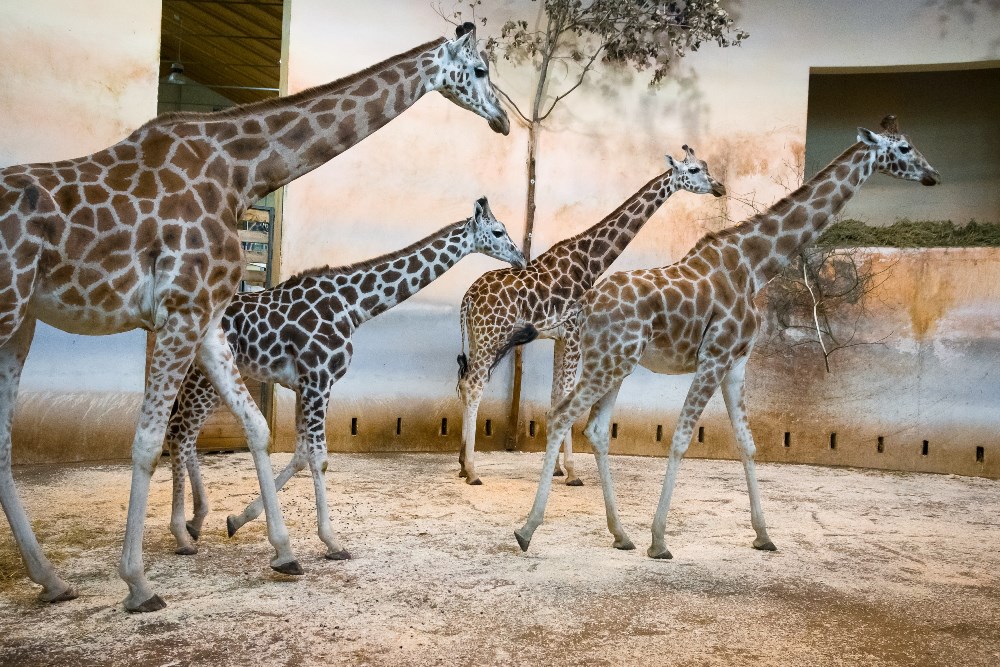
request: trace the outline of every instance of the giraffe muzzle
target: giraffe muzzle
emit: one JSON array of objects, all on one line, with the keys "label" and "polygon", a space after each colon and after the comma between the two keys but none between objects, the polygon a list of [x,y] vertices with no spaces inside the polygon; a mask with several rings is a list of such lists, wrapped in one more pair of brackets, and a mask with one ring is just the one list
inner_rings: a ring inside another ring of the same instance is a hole
[{"label": "giraffe muzzle", "polygon": [[726,190],[725,186],[721,183],[714,183],[711,192],[715,197],[721,197],[726,195]]},{"label": "giraffe muzzle", "polygon": [[505,136],[509,135],[510,125],[507,113],[502,108],[498,108],[498,113],[488,120],[490,128],[495,132]]},{"label": "giraffe muzzle", "polygon": [[928,169],[923,174],[920,180],[920,183],[925,186],[933,186],[941,183],[941,178],[939,173],[934,169]]}]

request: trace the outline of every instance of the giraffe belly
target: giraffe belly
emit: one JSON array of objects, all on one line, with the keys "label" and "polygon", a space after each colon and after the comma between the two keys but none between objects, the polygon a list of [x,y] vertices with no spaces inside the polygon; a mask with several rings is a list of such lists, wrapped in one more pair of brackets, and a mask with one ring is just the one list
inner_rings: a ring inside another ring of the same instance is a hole
[{"label": "giraffe belly", "polygon": [[56,297],[49,294],[34,294],[28,311],[31,316],[49,325],[68,333],[90,335],[105,335],[129,331],[144,326],[139,309],[134,307],[119,308],[112,312],[107,312],[92,306],[68,304]]},{"label": "giraffe belly", "polygon": [[682,374],[693,373],[697,366],[697,355],[690,352],[688,344],[671,344],[670,341],[654,339],[647,344],[639,361],[640,365],[654,372],[662,374]]}]

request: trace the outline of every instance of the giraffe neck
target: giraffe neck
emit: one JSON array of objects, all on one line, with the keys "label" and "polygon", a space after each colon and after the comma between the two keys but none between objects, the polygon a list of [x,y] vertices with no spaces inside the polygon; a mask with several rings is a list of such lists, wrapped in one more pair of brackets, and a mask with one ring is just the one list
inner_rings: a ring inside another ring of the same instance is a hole
[{"label": "giraffe neck", "polygon": [[356,326],[401,303],[441,276],[463,258],[475,251],[471,235],[468,230],[469,220],[463,220],[452,224],[399,251],[356,264],[340,267],[326,267],[303,272],[287,282],[298,282],[314,279],[320,282],[332,281],[332,287],[346,302]]},{"label": "giraffe neck", "polygon": [[597,280],[619,256],[653,214],[676,190],[671,181],[672,170],[668,170],[648,182],[613,212],[599,222],[577,235],[558,243],[534,260],[531,264],[540,267],[560,268],[567,257],[575,269],[574,274],[585,291]]},{"label": "giraffe neck", "polygon": [[848,149],[815,176],[764,212],[735,227],[735,235],[752,271],[757,290],[779,274],[805,247],[815,241],[872,174],[875,168],[875,151],[860,141]]},{"label": "giraffe neck", "polygon": [[152,122],[200,124],[209,144],[228,156],[245,182],[235,184],[246,202],[252,202],[323,164],[356,144],[390,122],[436,86],[439,70],[437,50],[444,48],[445,39],[439,38],[344,78],[285,97],[209,114],[169,114]]}]

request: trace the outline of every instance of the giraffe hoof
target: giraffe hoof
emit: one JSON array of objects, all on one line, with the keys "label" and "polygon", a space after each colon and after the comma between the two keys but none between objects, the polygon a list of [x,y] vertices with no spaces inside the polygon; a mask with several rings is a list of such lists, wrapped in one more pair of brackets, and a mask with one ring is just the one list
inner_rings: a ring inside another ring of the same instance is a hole
[{"label": "giraffe hoof", "polygon": [[48,593],[44,591],[39,594],[38,597],[40,601],[51,603],[57,603],[72,600],[78,597],[78,593],[73,586],[67,586],[65,589],[57,593]]},{"label": "giraffe hoof", "polygon": [[568,479],[565,483],[566,486],[576,487],[580,487],[585,486],[581,479],[574,477],[575,478]]},{"label": "giraffe hoof", "polygon": [[193,523],[189,521],[185,523],[186,529],[190,536],[196,541],[200,538],[200,529],[193,524]]},{"label": "giraffe hoof", "polygon": [[283,574],[295,576],[303,575],[304,571],[298,561],[294,560],[288,562],[276,565],[272,564],[271,566],[273,570]]},{"label": "giraffe hoof", "polygon": [[673,558],[672,554],[668,549],[664,548],[661,550],[657,549],[652,545],[647,551],[647,557],[654,559],[668,560]]},{"label": "giraffe hoof", "polygon": [[480,478],[476,477],[475,479],[467,479],[466,483],[469,485],[473,485],[475,486],[482,485],[482,482]]},{"label": "giraffe hoof", "polygon": [[180,555],[188,556],[189,555],[194,555],[198,553],[198,550],[196,546],[190,545],[192,546],[183,546],[179,547],[175,550],[175,554]]},{"label": "giraffe hoof", "polygon": [[126,611],[134,613],[146,613],[158,611],[165,608],[167,606],[164,600],[157,595],[154,595],[138,606],[130,607],[126,602]]},{"label": "giraffe hoof", "polygon": [[634,544],[628,537],[625,537],[621,540],[616,539],[613,543],[613,546],[615,549],[628,551],[633,550],[636,548]]},{"label": "giraffe hoof", "polygon": [[350,552],[345,549],[334,552],[328,552],[324,557],[328,560],[332,560],[336,561],[343,560],[348,560],[352,559]]},{"label": "giraffe hoof", "polygon": [[761,542],[755,540],[752,545],[754,549],[765,551],[777,551],[776,546],[769,540],[765,540]]},{"label": "giraffe hoof", "polygon": [[468,473],[463,469],[459,471],[459,478],[466,478],[468,477]]},{"label": "giraffe hoof", "polygon": [[239,527],[236,522],[236,517],[233,515],[229,515],[226,520],[228,537],[232,538],[235,534],[238,531]]},{"label": "giraffe hoof", "polygon": [[561,477],[565,475],[565,473],[560,469],[556,469],[553,473],[553,477]]},{"label": "giraffe hoof", "polygon": [[514,534],[517,541],[522,552],[526,552],[529,546],[531,538],[530,534],[523,535],[525,529],[519,529],[514,531]]}]

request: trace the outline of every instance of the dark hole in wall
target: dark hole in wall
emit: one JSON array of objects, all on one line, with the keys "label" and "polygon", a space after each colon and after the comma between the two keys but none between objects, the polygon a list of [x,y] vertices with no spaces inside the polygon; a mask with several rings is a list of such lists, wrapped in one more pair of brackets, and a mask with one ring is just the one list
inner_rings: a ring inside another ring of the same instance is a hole
[{"label": "dark hole in wall", "polygon": [[611,434],[611,438],[613,439],[617,439],[618,435],[618,424],[616,423],[612,423]]},{"label": "dark hole in wall", "polygon": [[358,417],[352,417],[351,422],[351,436],[358,436]]},{"label": "dark hole in wall", "polygon": [[929,441],[925,440],[922,443],[922,448],[921,453],[923,456],[927,456],[929,451]]},{"label": "dark hole in wall", "polygon": [[705,431],[704,427],[699,425],[698,429],[697,438],[697,442],[702,443],[704,443]]},{"label": "dark hole in wall", "polygon": [[484,434],[488,437],[492,436],[493,432],[492,431],[492,419],[486,419],[484,426]]},{"label": "dark hole in wall", "polygon": [[877,452],[879,453],[883,453],[884,451],[884,437],[882,436],[878,436],[877,439]]},{"label": "dark hole in wall", "polygon": [[534,420],[530,420],[529,423],[529,436],[533,439],[536,435],[536,423]]},{"label": "dark hole in wall", "polygon": [[984,456],[985,454],[984,447],[980,446],[976,446],[976,461],[980,463],[984,463]]},{"label": "dark hole in wall", "polygon": [[398,435],[396,436],[401,435],[401,423],[402,421],[401,417],[397,417],[396,424],[395,434]]},{"label": "dark hole in wall", "polygon": [[446,417],[444,417],[441,422],[440,435],[444,436],[448,435],[448,421]]},{"label": "dark hole in wall", "polygon": [[784,435],[783,446],[786,448],[790,447],[791,441],[791,436],[790,432],[785,432]]},{"label": "dark hole in wall", "polygon": [[660,423],[656,427],[656,433],[655,438],[656,442],[660,442],[662,441],[663,431],[663,427]]},{"label": "dark hole in wall", "polygon": [[830,435],[830,443],[829,445],[831,450],[835,450],[837,446],[837,435],[834,431]]}]

